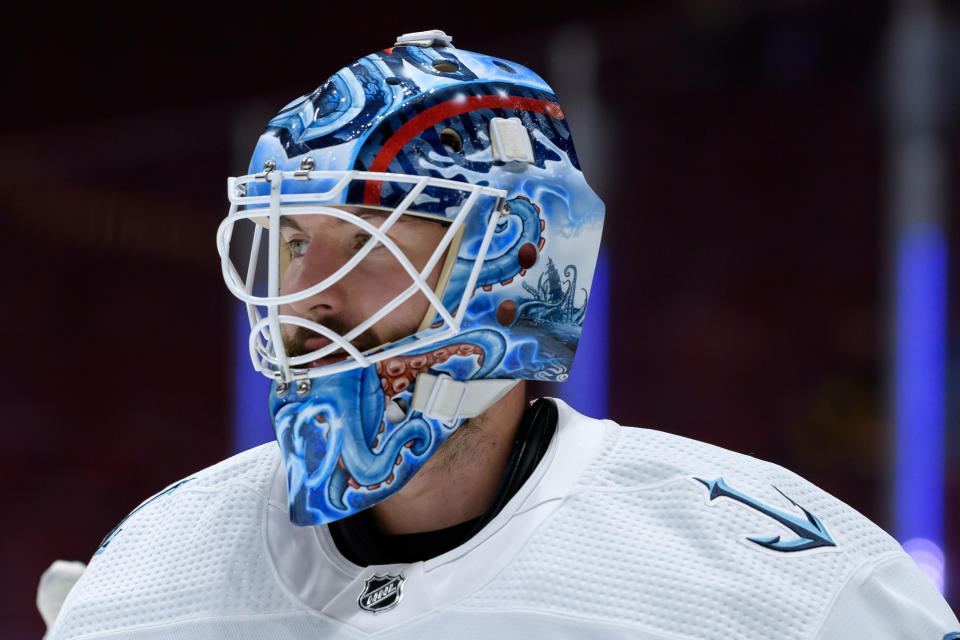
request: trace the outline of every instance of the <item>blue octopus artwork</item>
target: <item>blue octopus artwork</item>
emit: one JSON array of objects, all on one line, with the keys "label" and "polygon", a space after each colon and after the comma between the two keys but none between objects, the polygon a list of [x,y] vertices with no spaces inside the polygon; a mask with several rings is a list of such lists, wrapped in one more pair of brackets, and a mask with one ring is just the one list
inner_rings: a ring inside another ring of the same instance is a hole
[{"label": "blue octopus artwork", "polygon": [[[324,386],[321,394],[307,394],[306,398],[281,398],[273,391],[270,398],[276,434],[285,459],[291,519],[297,524],[316,524],[364,509],[406,482],[451,434],[458,423],[446,425],[412,410],[412,386],[419,374],[427,371],[453,373],[471,379],[483,378],[499,364],[505,352],[505,338],[495,331],[478,330],[448,341],[431,345],[427,350],[382,361],[371,367],[356,369],[334,376],[314,380],[312,384]],[[393,422],[386,417],[390,405],[402,411],[402,418]]]},{"label": "blue octopus artwork", "polygon": [[[550,87],[533,72],[515,63],[450,47],[396,46],[371,54],[342,69],[314,91],[288,104],[272,119],[254,151],[249,172],[255,175],[269,165],[291,177],[308,160],[313,172],[363,176],[397,174],[436,178],[411,200],[411,182],[380,177],[354,178],[339,191],[330,190],[338,178],[282,179],[283,194],[330,193],[324,204],[394,209],[406,201],[406,213],[462,223],[461,239],[449,249],[454,259],[439,301],[450,315],[461,312],[457,336],[451,337],[439,311],[415,334],[388,347],[407,346],[410,350],[368,366],[310,378],[310,389],[301,394],[271,392],[270,410],[286,467],[291,518],[296,524],[314,525],[342,518],[380,501],[401,488],[462,422],[445,423],[412,410],[413,389],[420,373],[446,374],[456,380],[509,379],[565,380],[578,344],[602,229],[604,206],[583,177],[564,113]],[[491,122],[496,119],[518,122],[529,137],[531,160],[521,166],[502,161],[493,154]],[[465,216],[459,216],[471,191],[450,188],[448,181],[493,187],[507,195],[500,200],[488,195],[478,198]],[[263,197],[271,192],[268,181],[249,181],[246,195]],[[481,253],[485,234],[494,225],[485,253]]]}]

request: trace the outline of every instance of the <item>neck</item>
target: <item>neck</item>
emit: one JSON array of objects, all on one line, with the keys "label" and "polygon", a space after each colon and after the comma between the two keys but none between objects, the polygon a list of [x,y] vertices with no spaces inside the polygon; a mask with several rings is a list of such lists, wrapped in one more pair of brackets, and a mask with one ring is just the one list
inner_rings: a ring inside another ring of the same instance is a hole
[{"label": "neck", "polygon": [[511,451],[516,433],[525,408],[525,384],[522,380],[511,391],[478,417],[470,419],[458,428],[421,469],[400,491],[386,500],[371,507],[370,512],[380,530],[387,534],[402,534],[439,530],[481,516],[491,501]]}]

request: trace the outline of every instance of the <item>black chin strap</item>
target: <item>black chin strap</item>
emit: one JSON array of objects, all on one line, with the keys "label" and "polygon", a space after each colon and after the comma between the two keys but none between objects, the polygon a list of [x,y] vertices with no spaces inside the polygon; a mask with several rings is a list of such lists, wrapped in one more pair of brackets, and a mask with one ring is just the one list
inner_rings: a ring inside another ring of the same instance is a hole
[{"label": "black chin strap", "polygon": [[409,534],[388,535],[380,532],[368,510],[329,524],[329,530],[340,553],[355,564],[362,566],[377,564],[408,563],[424,560],[440,555],[460,545],[474,535],[496,516],[530,476],[545,453],[556,430],[558,412],[555,403],[542,397],[527,408],[518,427],[511,452],[492,499],[485,512],[479,517],[441,530]]}]

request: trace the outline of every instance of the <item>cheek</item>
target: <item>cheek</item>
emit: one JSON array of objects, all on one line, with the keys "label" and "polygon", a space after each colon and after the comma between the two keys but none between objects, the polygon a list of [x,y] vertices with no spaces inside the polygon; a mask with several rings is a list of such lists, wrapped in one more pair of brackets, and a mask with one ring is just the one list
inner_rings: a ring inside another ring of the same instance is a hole
[{"label": "cheek", "polygon": [[279,291],[280,295],[288,295],[300,292],[314,285],[327,273],[314,263],[305,258],[301,258],[290,262],[282,267],[280,275]]},{"label": "cheek", "polygon": [[[348,288],[352,300],[350,307],[356,311],[358,316],[368,317],[383,307],[414,284],[413,280],[405,270],[394,261],[391,265],[379,270],[370,277],[358,277]],[[403,325],[418,325],[430,303],[418,288],[415,292],[376,324],[386,323],[394,328]],[[439,277],[439,267],[426,279],[431,289],[435,287]],[[415,326],[410,331],[415,330]]]},{"label": "cheek", "polygon": [[[294,267],[288,266],[281,275],[280,284],[280,295],[286,295],[296,291],[296,271]],[[281,309],[288,308],[290,304],[281,305]]]},{"label": "cheek", "polygon": [[374,307],[380,308],[402,292],[413,283],[407,272],[395,262],[367,273],[358,273],[359,269],[355,270],[355,278],[344,278],[344,285],[358,307],[370,308]]}]

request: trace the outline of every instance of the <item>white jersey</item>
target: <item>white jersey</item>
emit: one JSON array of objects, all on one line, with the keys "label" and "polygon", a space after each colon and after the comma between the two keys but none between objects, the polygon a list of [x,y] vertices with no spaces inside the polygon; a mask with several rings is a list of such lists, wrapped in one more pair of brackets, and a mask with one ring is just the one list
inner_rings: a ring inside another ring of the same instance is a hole
[{"label": "white jersey", "polygon": [[237,640],[351,638],[404,639],[568,638],[670,640],[714,639],[847,640],[851,638],[941,640],[960,626],[946,603],[893,539],[853,509],[782,467],[678,436],[584,418],[560,401],[557,432],[539,466],[501,512],[468,542],[431,560],[409,564],[357,567],[339,553],[326,526],[298,527],[289,523],[283,466],[275,443],[264,445],[221,462],[144,505],[124,522],[70,593],[52,630],[49,639],[174,640],[209,638]]}]

